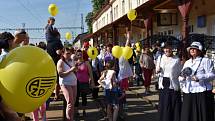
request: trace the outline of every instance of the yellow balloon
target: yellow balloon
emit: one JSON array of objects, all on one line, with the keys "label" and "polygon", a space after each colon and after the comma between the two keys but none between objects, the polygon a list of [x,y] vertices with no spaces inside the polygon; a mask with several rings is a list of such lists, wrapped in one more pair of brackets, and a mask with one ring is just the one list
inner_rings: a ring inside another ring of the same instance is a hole
[{"label": "yellow balloon", "polygon": [[65,35],[66,40],[71,40],[72,36],[70,32],[67,32]]},{"label": "yellow balloon", "polygon": [[88,56],[92,59],[95,59],[96,58],[98,54],[98,50],[94,47],[89,47],[87,51]]},{"label": "yellow balloon", "polygon": [[48,12],[53,16],[56,16],[58,13],[58,8],[56,4],[50,4],[48,8]]},{"label": "yellow balloon", "polygon": [[122,53],[122,48],[119,46],[114,46],[112,49],[112,53],[114,57],[119,58],[121,57]]},{"label": "yellow balloon", "polygon": [[127,16],[130,21],[132,21],[136,19],[137,15],[137,13],[135,9],[132,9],[128,11]]},{"label": "yellow balloon", "polygon": [[142,48],[138,47],[135,49],[140,52],[142,50],[140,49]]},{"label": "yellow balloon", "polygon": [[135,45],[136,47],[140,47],[140,43],[138,41]]},{"label": "yellow balloon", "polygon": [[55,86],[57,78],[57,74],[55,65],[52,59],[48,54],[48,53],[41,49],[36,47],[30,46],[22,46],[24,47],[19,47],[13,50],[5,57],[0,65],[0,70],[1,84],[0,93],[5,103],[12,109],[17,112],[25,113],[34,111],[37,108],[43,104],[51,95]]},{"label": "yellow balloon", "polygon": [[122,56],[126,59],[130,59],[133,54],[133,51],[131,47],[127,46],[123,48],[123,51]]}]

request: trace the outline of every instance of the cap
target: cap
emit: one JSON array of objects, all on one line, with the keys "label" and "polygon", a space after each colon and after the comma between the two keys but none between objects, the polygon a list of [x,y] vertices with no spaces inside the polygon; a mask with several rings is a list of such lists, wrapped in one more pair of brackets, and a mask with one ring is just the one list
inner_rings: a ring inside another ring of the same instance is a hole
[{"label": "cap", "polygon": [[188,51],[192,48],[198,49],[198,50],[202,51],[203,49],[203,47],[201,43],[199,42],[192,42],[192,45],[191,43],[190,47],[187,48],[187,52]]}]

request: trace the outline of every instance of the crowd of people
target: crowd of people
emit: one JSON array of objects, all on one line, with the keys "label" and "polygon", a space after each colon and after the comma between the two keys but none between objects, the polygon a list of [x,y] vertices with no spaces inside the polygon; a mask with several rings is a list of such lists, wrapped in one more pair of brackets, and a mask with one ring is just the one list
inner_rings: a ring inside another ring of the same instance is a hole
[{"label": "crowd of people", "polygon": [[[185,62],[181,61],[178,55],[173,53],[173,46],[171,41],[166,41],[162,46],[158,45],[155,51],[151,51],[151,47],[144,45],[142,51],[135,50],[131,59],[127,60],[122,56],[118,59],[113,57],[111,50],[113,46],[112,44],[104,45],[100,44],[97,48],[99,52],[97,58],[93,60],[89,58],[86,51],[91,45],[87,42],[84,43],[83,48],[75,49],[72,47],[67,47],[63,45],[60,39],[60,34],[57,29],[52,26],[55,24],[55,19],[51,16],[46,27],[46,42],[40,42],[37,46],[47,51],[54,61],[58,75],[58,81],[55,90],[55,100],[58,100],[61,90],[66,102],[66,121],[73,121],[75,116],[79,116],[80,115],[78,110],[82,109],[83,116],[87,116],[87,96],[92,93],[92,97],[96,101],[98,97],[99,88],[104,88],[104,98],[106,105],[107,117],[109,121],[117,121],[117,119],[120,115],[120,110],[126,107],[126,92],[129,88],[130,84],[134,84],[135,79],[137,85],[144,85],[145,89],[145,95],[150,95],[151,93],[150,87],[152,76],[157,75],[158,77],[159,101],[159,106],[158,110],[159,114],[159,121],[214,121],[214,96],[212,92],[213,88],[212,82],[215,78],[215,73],[213,61],[205,56],[203,52],[203,45],[199,42],[193,42],[187,49],[190,58]],[[2,50],[0,57],[1,62],[9,52],[9,51],[18,46],[29,45],[29,38],[27,33],[23,30],[21,31],[17,31],[14,36],[10,33],[6,32],[0,34],[0,47]],[[0,108],[0,120],[11,121],[16,121],[21,120],[17,114],[6,108],[1,99]],[[32,113],[34,121],[39,121],[38,114],[40,111],[43,121],[46,121],[45,111],[49,104],[44,103],[41,107],[37,109]],[[126,35],[127,39],[125,46],[130,46],[130,32],[128,31]],[[79,97],[82,97],[82,106],[79,106]]]}]

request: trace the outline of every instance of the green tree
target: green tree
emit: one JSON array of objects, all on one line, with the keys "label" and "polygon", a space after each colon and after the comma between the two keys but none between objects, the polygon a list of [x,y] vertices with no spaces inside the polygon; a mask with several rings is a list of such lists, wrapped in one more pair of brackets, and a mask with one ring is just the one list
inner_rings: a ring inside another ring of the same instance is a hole
[{"label": "green tree", "polygon": [[101,9],[102,9],[103,4],[106,4],[104,3],[110,0],[93,0],[91,1],[92,3],[93,11],[88,13],[85,18],[85,22],[87,23],[88,28],[88,32],[91,33],[92,33],[92,27],[93,17],[96,13],[97,12]]},{"label": "green tree", "polygon": [[93,0],[91,1],[93,5],[93,12],[95,13],[101,9],[103,4],[108,0]]},{"label": "green tree", "polygon": [[85,21],[87,24],[88,28],[88,32],[91,33],[92,33],[92,28],[93,16],[93,12],[89,12],[86,17],[85,20]]}]

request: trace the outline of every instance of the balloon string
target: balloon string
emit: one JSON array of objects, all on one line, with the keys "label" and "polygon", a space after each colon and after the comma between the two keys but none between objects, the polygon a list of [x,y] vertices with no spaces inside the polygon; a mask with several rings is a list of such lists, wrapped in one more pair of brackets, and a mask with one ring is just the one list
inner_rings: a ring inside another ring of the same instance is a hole
[{"label": "balloon string", "polygon": [[132,20],[131,22],[131,34],[132,32]]},{"label": "balloon string", "polygon": [[131,33],[129,40],[129,44],[131,42],[132,36],[132,20],[131,23],[131,30],[130,35]]}]

